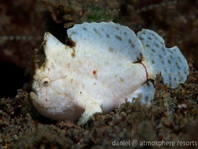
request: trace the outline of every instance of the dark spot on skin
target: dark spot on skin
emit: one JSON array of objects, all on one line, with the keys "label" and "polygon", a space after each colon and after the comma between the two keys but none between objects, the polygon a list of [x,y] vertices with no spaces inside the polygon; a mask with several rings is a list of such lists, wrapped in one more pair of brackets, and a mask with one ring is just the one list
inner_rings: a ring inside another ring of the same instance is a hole
[{"label": "dark spot on skin", "polygon": [[155,62],[154,60],[151,61],[153,65]]},{"label": "dark spot on skin", "polygon": [[157,40],[159,39],[155,36],[154,35],[155,40]]},{"label": "dark spot on skin", "polygon": [[144,38],[140,37],[139,38],[140,40],[144,40]]},{"label": "dark spot on skin", "polygon": [[93,28],[94,32],[97,33],[98,32],[96,28]]},{"label": "dark spot on skin", "polygon": [[148,44],[146,44],[146,47],[150,48],[150,45]]},{"label": "dark spot on skin", "polygon": [[146,95],[145,100],[148,101],[149,97],[147,96]]},{"label": "dark spot on skin", "polygon": [[184,72],[186,75],[188,74],[186,69]]},{"label": "dark spot on skin", "polygon": [[165,52],[165,49],[163,47],[162,50],[163,51]]},{"label": "dark spot on skin", "polygon": [[165,64],[163,60],[161,61],[163,65],[164,64]]},{"label": "dark spot on skin", "polygon": [[82,94],[82,92],[79,93]]},{"label": "dark spot on skin", "polygon": [[168,60],[168,63],[171,64],[171,62],[172,61]]},{"label": "dark spot on skin", "polygon": [[100,36],[101,36],[100,32],[95,28],[93,28],[94,32]]},{"label": "dark spot on skin", "polygon": [[129,39],[128,41],[131,45],[132,42],[133,41]]},{"label": "dark spot on skin", "polygon": [[159,55],[160,58],[162,58],[162,55]]},{"label": "dark spot on skin", "polygon": [[164,71],[167,73],[167,69],[165,67]]},{"label": "dark spot on skin", "polygon": [[119,27],[116,27],[116,30],[119,30]]},{"label": "dark spot on skin", "polygon": [[70,33],[75,35],[77,33],[73,31]]},{"label": "dark spot on skin", "polygon": [[152,35],[154,37],[156,36],[152,33],[149,34]]},{"label": "dark spot on skin", "polygon": [[181,74],[179,71],[178,73],[179,77]]},{"label": "dark spot on skin", "polygon": [[84,26],[83,29],[84,31],[88,31],[87,30]]},{"label": "dark spot on skin", "polygon": [[120,77],[120,81],[123,82],[124,82],[124,79]]},{"label": "dark spot on skin", "polygon": [[110,35],[108,34],[105,35],[107,36],[105,37],[110,38]]},{"label": "dark spot on skin", "polygon": [[177,68],[180,70],[180,66],[178,64]]},{"label": "dark spot on skin", "polygon": [[178,59],[181,63],[182,62],[181,57],[178,57]]},{"label": "dark spot on skin", "polygon": [[176,66],[180,71],[180,67],[178,63],[176,61]]},{"label": "dark spot on skin", "polygon": [[171,76],[169,76],[169,80],[172,80]]},{"label": "dark spot on skin", "polygon": [[108,51],[112,53],[114,50],[111,46],[108,50],[110,50]]},{"label": "dark spot on skin", "polygon": [[159,48],[159,45],[156,43],[153,44],[158,48]]},{"label": "dark spot on skin", "polygon": [[151,40],[153,39],[149,36],[148,39]]},{"label": "dark spot on skin", "polygon": [[152,52],[156,52],[155,49],[152,48],[151,50]]},{"label": "dark spot on skin", "polygon": [[131,47],[134,48],[135,48],[135,47],[134,43],[131,43]]},{"label": "dark spot on skin", "polygon": [[127,35],[126,31],[125,33],[124,31],[124,35]]},{"label": "dark spot on skin", "polygon": [[122,41],[122,38],[120,36],[116,35],[115,37],[119,40]]},{"label": "dark spot on skin", "polygon": [[176,81],[177,80],[174,76],[174,81]]},{"label": "dark spot on skin", "polygon": [[173,54],[173,51],[171,50],[168,51]]}]

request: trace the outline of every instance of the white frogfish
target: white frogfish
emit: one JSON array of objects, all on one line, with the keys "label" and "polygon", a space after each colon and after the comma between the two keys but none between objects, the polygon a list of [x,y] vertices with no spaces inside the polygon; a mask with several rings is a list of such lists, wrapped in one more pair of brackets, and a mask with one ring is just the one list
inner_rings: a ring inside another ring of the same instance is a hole
[{"label": "white frogfish", "polygon": [[132,102],[138,98],[144,104],[149,105],[154,97],[155,91],[154,84],[149,80],[154,80],[159,73],[162,76],[164,84],[172,88],[176,88],[180,84],[185,82],[189,73],[188,63],[177,46],[171,48],[167,48],[163,39],[156,32],[147,29],[143,29],[136,34],[129,28],[125,26],[111,22],[105,22],[97,23],[86,23],[75,25],[66,31],[68,36],[73,45],[66,45],[62,43],[50,33],[45,33],[44,38],[44,50],[46,58],[41,67],[36,69],[33,79],[32,90],[30,94],[32,101],[38,112],[44,116],[54,120],[67,120],[74,121],[79,120],[78,124],[85,124],[93,114],[97,113],[108,112],[127,101]]}]

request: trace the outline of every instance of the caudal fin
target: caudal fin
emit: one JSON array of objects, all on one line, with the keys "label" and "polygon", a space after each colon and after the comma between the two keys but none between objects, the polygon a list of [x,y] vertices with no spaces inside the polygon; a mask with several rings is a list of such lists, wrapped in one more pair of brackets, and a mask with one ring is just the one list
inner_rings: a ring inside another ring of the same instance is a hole
[{"label": "caudal fin", "polygon": [[157,74],[161,74],[162,75],[164,84],[165,84],[172,88],[176,88],[180,83],[184,83],[186,80],[189,73],[189,68],[187,62],[185,58],[182,54],[177,46],[175,46],[171,48],[167,48],[165,45],[164,41],[161,36],[159,36],[156,32],[146,29],[141,30],[143,31],[138,32],[137,36],[141,41],[144,47],[143,50],[143,62],[147,67],[149,69],[147,69],[149,76],[153,77]]}]

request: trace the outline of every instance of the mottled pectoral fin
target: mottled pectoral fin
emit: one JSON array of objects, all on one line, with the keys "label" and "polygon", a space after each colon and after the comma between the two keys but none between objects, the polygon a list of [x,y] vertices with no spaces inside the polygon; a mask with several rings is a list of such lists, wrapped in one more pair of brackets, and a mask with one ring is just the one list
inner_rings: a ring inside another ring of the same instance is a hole
[{"label": "mottled pectoral fin", "polygon": [[102,113],[102,111],[101,107],[98,103],[95,103],[87,105],[84,112],[81,116],[78,122],[78,125],[84,125],[86,122],[87,124],[87,122],[91,117],[93,115],[96,113]]},{"label": "mottled pectoral fin", "polygon": [[152,82],[148,81],[150,82],[145,83],[140,89],[142,90],[141,96],[141,100],[142,104],[148,105],[149,106],[151,102],[154,98],[155,93],[155,89]]},{"label": "mottled pectoral fin", "polygon": [[139,89],[134,92],[133,93],[130,97],[129,99],[132,99],[128,101],[130,102],[134,102],[133,99],[136,98],[134,99],[139,99],[143,105],[151,106],[150,105],[150,104],[154,97],[155,93],[155,89],[152,82],[150,81],[148,81],[148,82],[142,85]]}]

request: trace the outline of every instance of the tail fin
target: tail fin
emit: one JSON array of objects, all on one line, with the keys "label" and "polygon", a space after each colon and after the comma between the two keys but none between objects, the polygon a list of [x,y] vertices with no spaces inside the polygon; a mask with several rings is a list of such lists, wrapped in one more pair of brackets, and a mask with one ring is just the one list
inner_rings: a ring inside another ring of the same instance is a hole
[{"label": "tail fin", "polygon": [[176,88],[180,83],[184,83],[189,73],[189,68],[187,62],[185,58],[182,54],[177,46],[175,46],[171,48],[167,48],[165,45],[164,41],[161,36],[160,36],[156,33],[153,31],[145,29],[141,30],[143,31],[138,32],[137,36],[141,41],[144,47],[143,52],[143,61],[144,65],[146,65],[149,77],[154,79],[154,78],[156,74],[160,74],[162,75],[164,84],[165,84],[172,88]]}]

